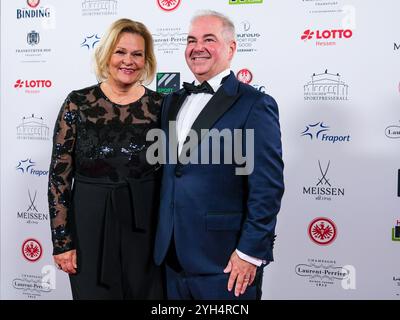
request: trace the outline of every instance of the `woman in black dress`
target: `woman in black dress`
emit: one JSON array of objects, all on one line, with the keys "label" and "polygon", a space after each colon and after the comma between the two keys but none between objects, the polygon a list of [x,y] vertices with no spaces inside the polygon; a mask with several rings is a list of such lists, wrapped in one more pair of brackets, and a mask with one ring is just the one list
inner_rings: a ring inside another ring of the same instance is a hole
[{"label": "woman in black dress", "polygon": [[162,271],[153,262],[152,255],[158,203],[158,166],[150,165],[146,160],[146,151],[151,143],[146,141],[146,133],[151,129],[159,127],[159,118],[162,96],[144,87],[142,83],[151,81],[154,77],[156,65],[151,34],[142,23],[126,19],[120,19],[112,24],[108,32],[101,40],[95,54],[96,73],[100,83],[90,87],[71,92],[63,104],[55,125],[48,191],[54,259],[57,266],[69,274],[74,299],[163,299]]}]

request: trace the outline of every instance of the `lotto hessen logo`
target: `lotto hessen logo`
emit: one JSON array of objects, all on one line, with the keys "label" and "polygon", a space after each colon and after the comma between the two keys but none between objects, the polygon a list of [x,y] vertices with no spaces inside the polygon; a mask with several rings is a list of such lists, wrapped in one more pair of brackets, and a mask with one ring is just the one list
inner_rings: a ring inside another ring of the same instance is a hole
[{"label": "lotto hessen logo", "polygon": [[172,11],[176,9],[180,4],[180,0],[157,0],[157,3],[160,8],[165,11]]},{"label": "lotto hessen logo", "polygon": [[315,243],[319,245],[328,245],[332,243],[335,239],[337,235],[337,228],[334,222],[330,219],[323,217],[318,217],[311,221],[308,227],[308,234],[311,240]]},{"label": "lotto hessen logo", "polygon": [[340,29],[314,30],[306,29],[301,36],[301,40],[307,42],[308,40],[315,39],[315,46],[333,46],[337,44],[336,40],[341,39],[350,39],[353,35],[353,31],[349,29]]},{"label": "lotto hessen logo", "polygon": [[253,77],[253,76],[250,70],[246,69],[242,69],[238,71],[236,76],[239,81],[243,83],[248,84],[252,81]]},{"label": "lotto hessen logo", "polygon": [[43,251],[42,249],[42,245],[35,239],[31,238],[24,241],[22,246],[21,248],[24,258],[30,262],[35,262],[39,260],[42,256]]},{"label": "lotto hessen logo", "polygon": [[51,80],[25,80],[19,79],[15,81],[14,88],[48,88],[52,87],[52,83]]},{"label": "lotto hessen logo", "polygon": [[351,38],[353,34],[352,30],[348,29],[344,29],[322,30],[318,30],[312,31],[308,29],[304,31],[302,37],[301,35],[301,40],[302,40],[306,41],[314,38],[319,39],[336,39],[347,38]]}]

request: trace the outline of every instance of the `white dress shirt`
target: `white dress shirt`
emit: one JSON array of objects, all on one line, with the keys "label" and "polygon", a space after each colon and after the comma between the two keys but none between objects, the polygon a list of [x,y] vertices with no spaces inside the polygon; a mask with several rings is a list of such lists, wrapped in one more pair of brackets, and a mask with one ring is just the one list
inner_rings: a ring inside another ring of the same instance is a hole
[{"label": "white dress shirt", "polygon": [[[185,140],[188,135],[191,128],[193,124],[201,112],[212,97],[212,94],[204,93],[198,93],[196,94],[190,94],[185,100],[177,115],[176,128],[177,137],[178,143],[178,154],[180,154]],[[220,88],[222,79],[230,74],[230,70],[228,68],[207,81],[215,92]],[[257,266],[262,266],[260,265],[267,262],[260,259],[249,256],[243,253],[236,249],[236,252],[240,258]],[[195,79],[195,85],[201,84]]]}]

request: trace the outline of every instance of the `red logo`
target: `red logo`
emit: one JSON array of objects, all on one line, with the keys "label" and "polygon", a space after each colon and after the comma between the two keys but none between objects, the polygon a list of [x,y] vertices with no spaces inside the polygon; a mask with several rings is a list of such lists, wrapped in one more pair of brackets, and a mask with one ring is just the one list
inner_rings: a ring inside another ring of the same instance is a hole
[{"label": "red logo", "polygon": [[52,82],[49,80],[23,80],[19,79],[15,82],[14,87],[15,88],[49,88],[52,86]]},{"label": "red logo", "polygon": [[27,3],[31,8],[35,8],[39,5],[40,1],[41,0],[27,0]]},{"label": "red logo", "polygon": [[240,69],[242,70],[238,71],[236,76],[239,81],[243,83],[249,84],[252,81],[253,77],[252,73],[247,69]]},{"label": "red logo", "polygon": [[22,246],[22,253],[25,258],[26,259],[31,262],[35,262],[41,258],[43,252],[41,244],[36,240],[31,238],[32,239],[29,239],[25,240]]},{"label": "red logo", "polygon": [[317,39],[334,39],[351,38],[353,34],[351,29],[343,29],[323,30],[318,30],[312,31],[309,29],[304,31],[302,37],[301,35],[301,40],[307,41],[315,37]]},{"label": "red logo", "polygon": [[157,0],[157,2],[160,8],[166,11],[172,11],[176,9],[180,4],[180,0]]},{"label": "red logo", "polygon": [[319,245],[328,245],[334,241],[336,237],[337,233],[337,228],[333,221],[324,217],[320,217],[315,219],[309,224],[308,229],[308,233],[311,240]]}]

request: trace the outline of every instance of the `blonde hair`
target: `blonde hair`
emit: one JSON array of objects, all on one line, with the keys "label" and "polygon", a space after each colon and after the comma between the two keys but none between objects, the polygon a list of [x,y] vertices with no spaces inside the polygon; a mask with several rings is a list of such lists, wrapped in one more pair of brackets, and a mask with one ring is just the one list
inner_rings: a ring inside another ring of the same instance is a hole
[{"label": "blonde hair", "polygon": [[141,82],[150,83],[154,78],[156,70],[156,60],[154,52],[153,41],[152,35],[143,23],[124,18],[116,21],[110,26],[108,30],[99,43],[95,51],[94,58],[94,65],[96,76],[99,82],[107,79],[109,75],[108,65],[114,49],[122,33],[128,33],[137,34],[143,37],[145,44],[145,66],[139,81]]}]

